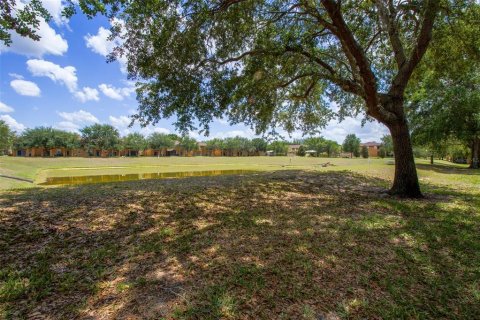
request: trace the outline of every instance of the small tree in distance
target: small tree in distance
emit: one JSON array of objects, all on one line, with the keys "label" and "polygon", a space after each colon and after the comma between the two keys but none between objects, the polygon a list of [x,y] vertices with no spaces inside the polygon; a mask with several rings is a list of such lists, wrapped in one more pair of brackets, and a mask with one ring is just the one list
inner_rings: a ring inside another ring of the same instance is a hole
[{"label": "small tree in distance", "polygon": [[378,152],[378,156],[381,158],[385,158],[386,156],[386,152],[384,147],[383,146],[379,148]]},{"label": "small tree in distance", "polygon": [[368,148],[367,146],[362,146],[361,149],[361,154],[363,158],[367,158],[369,157]]},{"label": "small tree in distance", "polygon": [[5,121],[1,120],[0,121],[0,155],[7,154],[8,154],[11,149],[12,149],[13,143],[15,136],[15,134],[6,123]]},{"label": "small tree in distance", "polygon": [[193,138],[188,136],[184,136],[180,139],[179,144],[182,147],[189,153],[192,151],[197,149],[198,147],[198,142]]},{"label": "small tree in distance", "polygon": [[301,144],[297,152],[297,155],[303,157],[305,156],[305,147],[302,145]]},{"label": "small tree in distance", "polygon": [[344,152],[350,152],[352,156],[358,157],[361,154],[359,153],[360,147],[360,139],[354,134],[348,134],[345,139],[342,146]]},{"label": "small tree in distance", "polygon": [[385,135],[381,138],[382,146],[386,156],[389,156],[393,154],[393,143],[392,136],[387,134],[388,135]]},{"label": "small tree in distance", "polygon": [[80,131],[82,135],[82,142],[84,146],[90,151],[97,149],[104,151],[109,150],[113,150],[118,149],[120,140],[120,136],[117,129],[110,125],[104,124],[96,124],[82,128]]}]

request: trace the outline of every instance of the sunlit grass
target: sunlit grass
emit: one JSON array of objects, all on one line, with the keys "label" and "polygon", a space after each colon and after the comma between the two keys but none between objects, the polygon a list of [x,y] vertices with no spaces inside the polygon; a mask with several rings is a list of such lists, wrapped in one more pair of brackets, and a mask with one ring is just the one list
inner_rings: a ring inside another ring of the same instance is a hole
[{"label": "sunlit grass", "polygon": [[[339,171],[347,170],[370,176],[388,180],[393,178],[394,166],[389,164],[390,159],[360,159],[297,157],[163,157],[159,158],[151,157],[127,158],[50,158],[0,157],[0,174],[32,179],[37,183],[43,182],[47,177],[128,174],[221,170],[233,170],[237,169],[265,171],[288,170]],[[419,177],[422,184],[430,184],[457,185],[464,189],[471,185],[480,184],[480,175],[478,171],[466,169],[465,165],[452,164],[445,161],[438,161],[432,167],[427,160],[417,159]],[[37,185],[0,177],[0,189],[25,188],[35,187]],[[322,165],[329,162],[332,166],[322,167]],[[386,188],[389,183],[385,183]]]}]

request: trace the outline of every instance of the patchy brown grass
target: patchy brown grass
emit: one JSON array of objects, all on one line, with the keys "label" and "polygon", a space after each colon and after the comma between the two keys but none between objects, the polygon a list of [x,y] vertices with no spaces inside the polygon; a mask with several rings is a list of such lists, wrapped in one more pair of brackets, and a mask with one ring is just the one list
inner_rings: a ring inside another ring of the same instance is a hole
[{"label": "patchy brown grass", "polygon": [[0,314],[7,318],[86,319],[250,319],[426,318],[473,319],[480,315],[480,203],[476,194],[443,189],[420,201],[403,200],[387,197],[381,193],[383,182],[346,172],[319,172],[285,171],[250,175],[143,181],[5,192],[0,195]]}]

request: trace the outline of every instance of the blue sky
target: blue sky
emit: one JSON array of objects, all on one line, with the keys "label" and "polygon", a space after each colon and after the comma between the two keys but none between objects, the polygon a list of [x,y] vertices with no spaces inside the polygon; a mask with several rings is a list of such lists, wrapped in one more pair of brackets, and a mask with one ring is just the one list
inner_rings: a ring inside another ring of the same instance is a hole
[{"label": "blue sky", "polygon": [[[100,17],[90,20],[79,14],[67,20],[60,16],[63,4],[61,0],[43,0],[44,5],[54,18],[48,23],[42,22],[38,31],[42,39],[37,42],[12,34],[13,43],[10,47],[0,46],[0,119],[4,120],[17,132],[37,126],[47,126],[70,131],[76,131],[80,128],[97,122],[111,124],[119,129],[122,135],[136,130],[148,135],[154,131],[163,132],[174,132],[173,119],[163,119],[155,127],[139,128],[128,128],[129,120],[128,116],[134,113],[137,107],[132,83],[127,80],[122,61],[107,63],[105,57],[116,44],[107,40],[110,24],[106,18]],[[333,119],[321,133],[324,137],[341,142],[348,133],[356,133],[362,141],[379,140],[387,131],[383,125],[375,122],[361,126],[361,118],[348,118],[340,123]],[[242,125],[231,126],[221,119],[212,123],[210,137],[226,137],[238,135],[251,138],[255,135],[249,128]],[[191,135],[200,140],[208,139],[192,131]],[[295,132],[291,138],[301,137],[301,132]]]}]

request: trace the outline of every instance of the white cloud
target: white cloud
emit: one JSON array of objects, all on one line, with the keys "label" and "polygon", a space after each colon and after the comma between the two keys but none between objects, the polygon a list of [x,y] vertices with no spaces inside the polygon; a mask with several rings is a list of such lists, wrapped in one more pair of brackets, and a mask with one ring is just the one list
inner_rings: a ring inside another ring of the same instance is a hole
[{"label": "white cloud", "polygon": [[78,78],[76,74],[76,67],[70,66],[62,67],[49,61],[36,59],[27,60],[27,69],[35,76],[42,76],[47,77],[54,81],[66,86],[69,91],[79,100],[82,102],[93,100],[94,101],[99,101],[99,93],[97,89],[89,87],[84,87],[80,90],[77,90],[78,82]]},{"label": "white cloud", "polygon": [[[39,25],[36,30],[36,34],[40,37],[40,41],[35,41],[27,37],[23,37],[12,31],[10,32],[12,43],[10,46],[0,45],[0,52],[12,52],[24,55],[30,57],[41,57],[46,54],[59,55],[63,55],[68,49],[68,42],[60,35],[41,17],[39,20]],[[42,4],[49,12],[52,16],[54,22],[58,25],[64,24],[68,21],[60,15],[64,7],[62,1],[63,0],[43,0]],[[22,9],[25,5],[26,1],[17,1],[15,5],[15,9]]]},{"label": "white cloud", "polygon": [[43,0],[42,3],[43,7],[49,12],[52,17],[52,19],[55,23],[57,26],[63,25],[68,23],[68,19],[67,18],[62,16],[62,12],[65,7],[64,2],[65,1],[59,0]]},{"label": "white cloud", "polygon": [[9,113],[14,111],[15,110],[11,107],[2,102],[0,102],[0,112],[3,113]]},{"label": "white cloud", "polygon": [[80,130],[80,125],[74,123],[69,121],[60,121],[56,126],[57,129],[63,130],[71,132],[78,132],[79,128]]},{"label": "white cloud", "polygon": [[132,128],[128,128],[131,122],[131,118],[124,116],[114,117],[116,116],[109,116],[109,120],[112,125],[117,129],[118,129],[121,135],[126,135],[132,132]]},{"label": "white cloud", "polygon": [[41,37],[39,41],[35,41],[27,37],[23,37],[14,32],[11,35],[12,44],[10,46],[0,45],[0,53],[5,52],[11,52],[27,56],[28,57],[36,57],[40,58],[47,54],[58,55],[62,55],[68,51],[68,42],[60,35],[42,19],[37,30],[37,34]]},{"label": "white cloud", "polygon": [[9,76],[16,79],[23,79],[25,78],[21,75],[16,73],[9,73]]},{"label": "white cloud", "polygon": [[111,85],[105,84],[103,83],[99,85],[99,87],[103,94],[112,99],[118,100],[122,100],[130,95],[135,91],[135,88],[132,86],[121,88],[117,88]]},{"label": "white cloud", "polygon": [[109,116],[109,120],[111,124],[119,129],[128,127],[131,122],[131,120],[129,117],[125,116],[116,117],[112,116]]},{"label": "white cloud", "polygon": [[99,93],[97,89],[88,87],[84,87],[83,89],[74,93],[74,96],[82,102],[85,102],[90,100],[99,101]]},{"label": "white cloud", "polygon": [[73,112],[58,112],[58,115],[64,120],[57,123],[55,127],[59,129],[78,133],[80,128],[93,123],[99,123],[99,119],[89,112],[82,110]]},{"label": "white cloud", "polygon": [[30,72],[35,76],[42,76],[50,78],[53,82],[58,82],[66,86],[70,92],[76,91],[77,87],[77,83],[78,79],[76,75],[76,71],[75,67],[71,66],[62,67],[49,61],[36,59],[32,59],[27,61],[27,67]]},{"label": "white cloud", "polygon": [[145,128],[140,128],[140,133],[141,133],[146,136],[147,136],[153,133],[157,133],[170,134],[171,132],[169,129],[160,127],[143,127]]},{"label": "white cloud", "polygon": [[20,132],[24,130],[25,130],[25,126],[23,124],[19,123],[13,118],[9,115],[0,115],[0,120],[3,120],[13,131]]},{"label": "white cloud", "polygon": [[108,38],[111,34],[111,31],[103,27],[99,27],[97,35],[91,35],[89,34],[83,38],[86,40],[86,46],[94,52],[103,56],[107,56],[111,52],[115,46],[114,42],[108,40]]},{"label": "white cloud", "polygon": [[16,79],[18,80],[12,80],[10,83],[11,86],[18,94],[26,96],[33,96],[37,97],[40,96],[41,91],[39,87],[38,87],[36,83],[30,81],[22,80]]},{"label": "white cloud", "polygon": [[131,122],[131,118],[127,116],[121,116],[117,117],[113,116],[109,116],[109,120],[112,125],[117,129],[118,129],[121,135],[126,135],[133,132],[138,132],[146,136],[156,132],[157,133],[161,133],[168,134],[172,132],[169,129],[160,127],[155,127],[151,126],[145,127],[141,127],[137,125],[130,127],[129,126]]},{"label": "white cloud", "polygon": [[213,133],[210,135],[209,139],[216,138],[222,138],[222,139],[230,137],[234,137],[238,136],[246,138],[254,138],[255,136],[255,132],[249,128],[244,128],[246,129],[241,129],[226,131],[221,131]]},{"label": "white cloud", "polygon": [[[96,35],[87,34],[84,38],[87,46],[89,48],[94,52],[105,57],[112,52],[114,48],[122,44],[122,40],[117,38],[118,39],[110,40],[109,38],[111,34],[111,31],[103,27],[100,27]],[[117,59],[120,65],[120,69],[122,73],[126,73],[127,69],[126,67],[127,61],[126,57],[123,56]],[[122,25],[122,20],[114,20],[113,23],[118,23]]]},{"label": "white cloud", "polygon": [[220,124],[228,126],[229,124],[228,120],[221,118],[217,118],[214,120]]},{"label": "white cloud", "polygon": [[345,138],[347,134],[354,133],[362,142],[373,141],[379,141],[383,135],[388,134],[388,130],[385,126],[381,124],[376,121],[372,122],[368,122],[362,127],[361,123],[361,119],[357,118],[347,117],[340,123],[336,120],[331,120],[328,124],[326,128],[322,132],[322,136],[328,139],[334,140],[338,142],[338,143],[342,143]]},{"label": "white cloud", "polygon": [[69,122],[77,124],[88,123],[98,123],[99,121],[94,115],[89,112],[82,110],[78,110],[80,111],[70,112],[72,113],[64,112],[60,112],[58,113],[60,117]]}]

